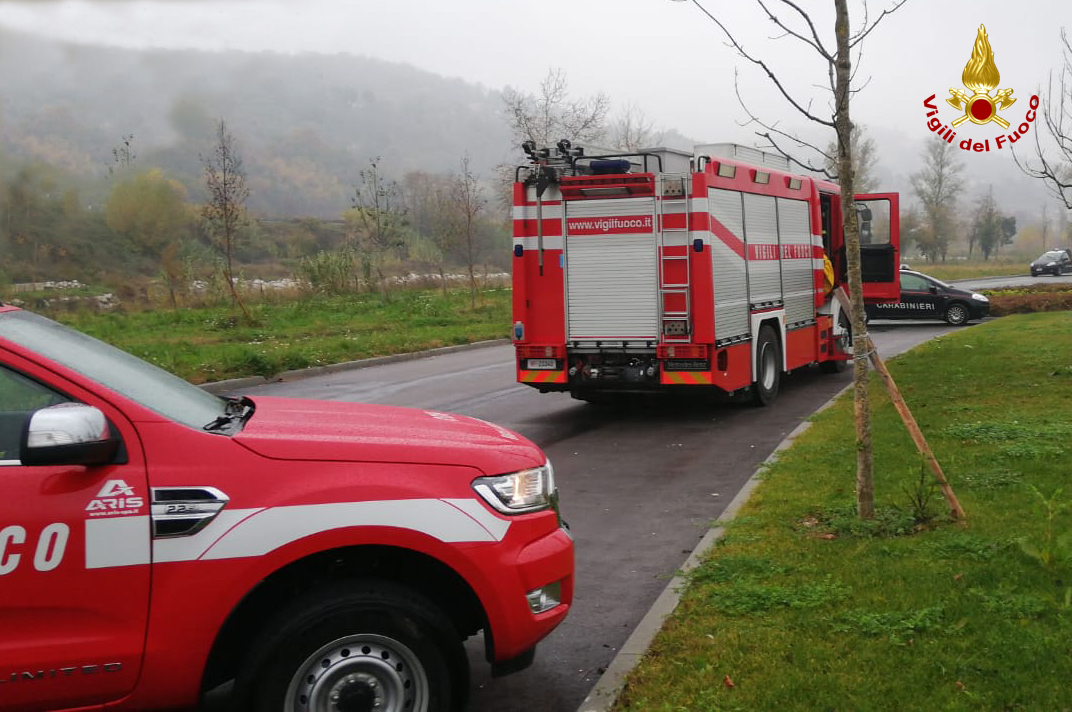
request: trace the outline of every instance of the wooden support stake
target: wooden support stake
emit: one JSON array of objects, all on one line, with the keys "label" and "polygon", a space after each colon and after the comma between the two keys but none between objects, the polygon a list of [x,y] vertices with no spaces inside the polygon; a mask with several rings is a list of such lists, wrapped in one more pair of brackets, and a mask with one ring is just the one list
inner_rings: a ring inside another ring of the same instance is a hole
[{"label": "wooden support stake", "polygon": [[[870,360],[883,380],[891,400],[905,425],[918,450],[934,474],[944,495],[954,519],[961,520],[965,519],[966,515],[944,474],[935,456],[902,396],[895,382],[878,353],[873,341],[867,336],[867,346]],[[840,286],[834,293],[843,309],[850,310],[848,297]]]}]

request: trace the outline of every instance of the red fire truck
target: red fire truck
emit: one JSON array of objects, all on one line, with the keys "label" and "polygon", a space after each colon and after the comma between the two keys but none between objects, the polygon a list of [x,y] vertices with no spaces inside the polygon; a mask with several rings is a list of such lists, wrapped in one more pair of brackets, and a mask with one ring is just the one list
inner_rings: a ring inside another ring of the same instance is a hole
[{"label": "red fire truck", "polygon": [[[850,321],[831,294],[848,281],[839,187],[834,183],[790,172],[785,158],[731,144],[700,145],[691,153],[666,148],[592,155],[561,140],[556,147],[523,146],[531,161],[516,168],[513,211],[513,326],[518,381],[544,392],[568,391],[576,398],[595,401],[615,392],[717,389],[731,394],[748,389],[758,405],[773,402],[783,373],[816,363],[828,371],[841,370],[851,355]],[[861,232],[861,254],[865,301],[898,300],[899,229],[897,193],[855,196]]]}]

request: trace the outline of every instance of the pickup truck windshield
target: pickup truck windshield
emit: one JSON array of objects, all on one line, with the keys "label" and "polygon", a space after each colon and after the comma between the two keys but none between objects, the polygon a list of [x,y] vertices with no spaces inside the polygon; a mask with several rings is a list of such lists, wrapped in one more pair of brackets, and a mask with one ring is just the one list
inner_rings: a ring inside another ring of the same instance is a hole
[{"label": "pickup truck windshield", "polygon": [[227,414],[227,401],[204,391],[176,376],[119,349],[38,315],[22,311],[0,312],[0,338],[6,339],[83,375],[87,380],[97,383],[174,421],[197,429]]}]

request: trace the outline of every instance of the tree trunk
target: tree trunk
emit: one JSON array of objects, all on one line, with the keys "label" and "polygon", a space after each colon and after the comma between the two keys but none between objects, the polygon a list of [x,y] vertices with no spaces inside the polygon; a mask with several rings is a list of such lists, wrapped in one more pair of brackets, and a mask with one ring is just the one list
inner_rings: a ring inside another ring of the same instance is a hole
[{"label": "tree trunk", "polygon": [[859,230],[854,200],[854,178],[851,151],[851,123],[849,106],[851,70],[847,0],[835,0],[837,56],[835,66],[835,95],[836,107],[835,120],[838,145],[839,176],[842,204],[842,227],[845,238],[851,306],[854,364],[854,403],[857,461],[856,485],[858,514],[862,519],[871,519],[874,515],[873,461],[868,383],[868,342],[863,304]]}]

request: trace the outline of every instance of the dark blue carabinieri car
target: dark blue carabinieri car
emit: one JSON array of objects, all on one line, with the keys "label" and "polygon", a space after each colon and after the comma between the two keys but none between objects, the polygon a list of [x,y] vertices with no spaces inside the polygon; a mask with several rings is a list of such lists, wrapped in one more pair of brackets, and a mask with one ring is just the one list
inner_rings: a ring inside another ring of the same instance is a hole
[{"label": "dark blue carabinieri car", "polygon": [[990,306],[988,298],[976,292],[960,289],[929,276],[912,270],[900,269],[900,302],[867,304],[865,308],[868,319],[941,319],[953,325],[961,325],[973,320],[978,320],[988,315]]}]

